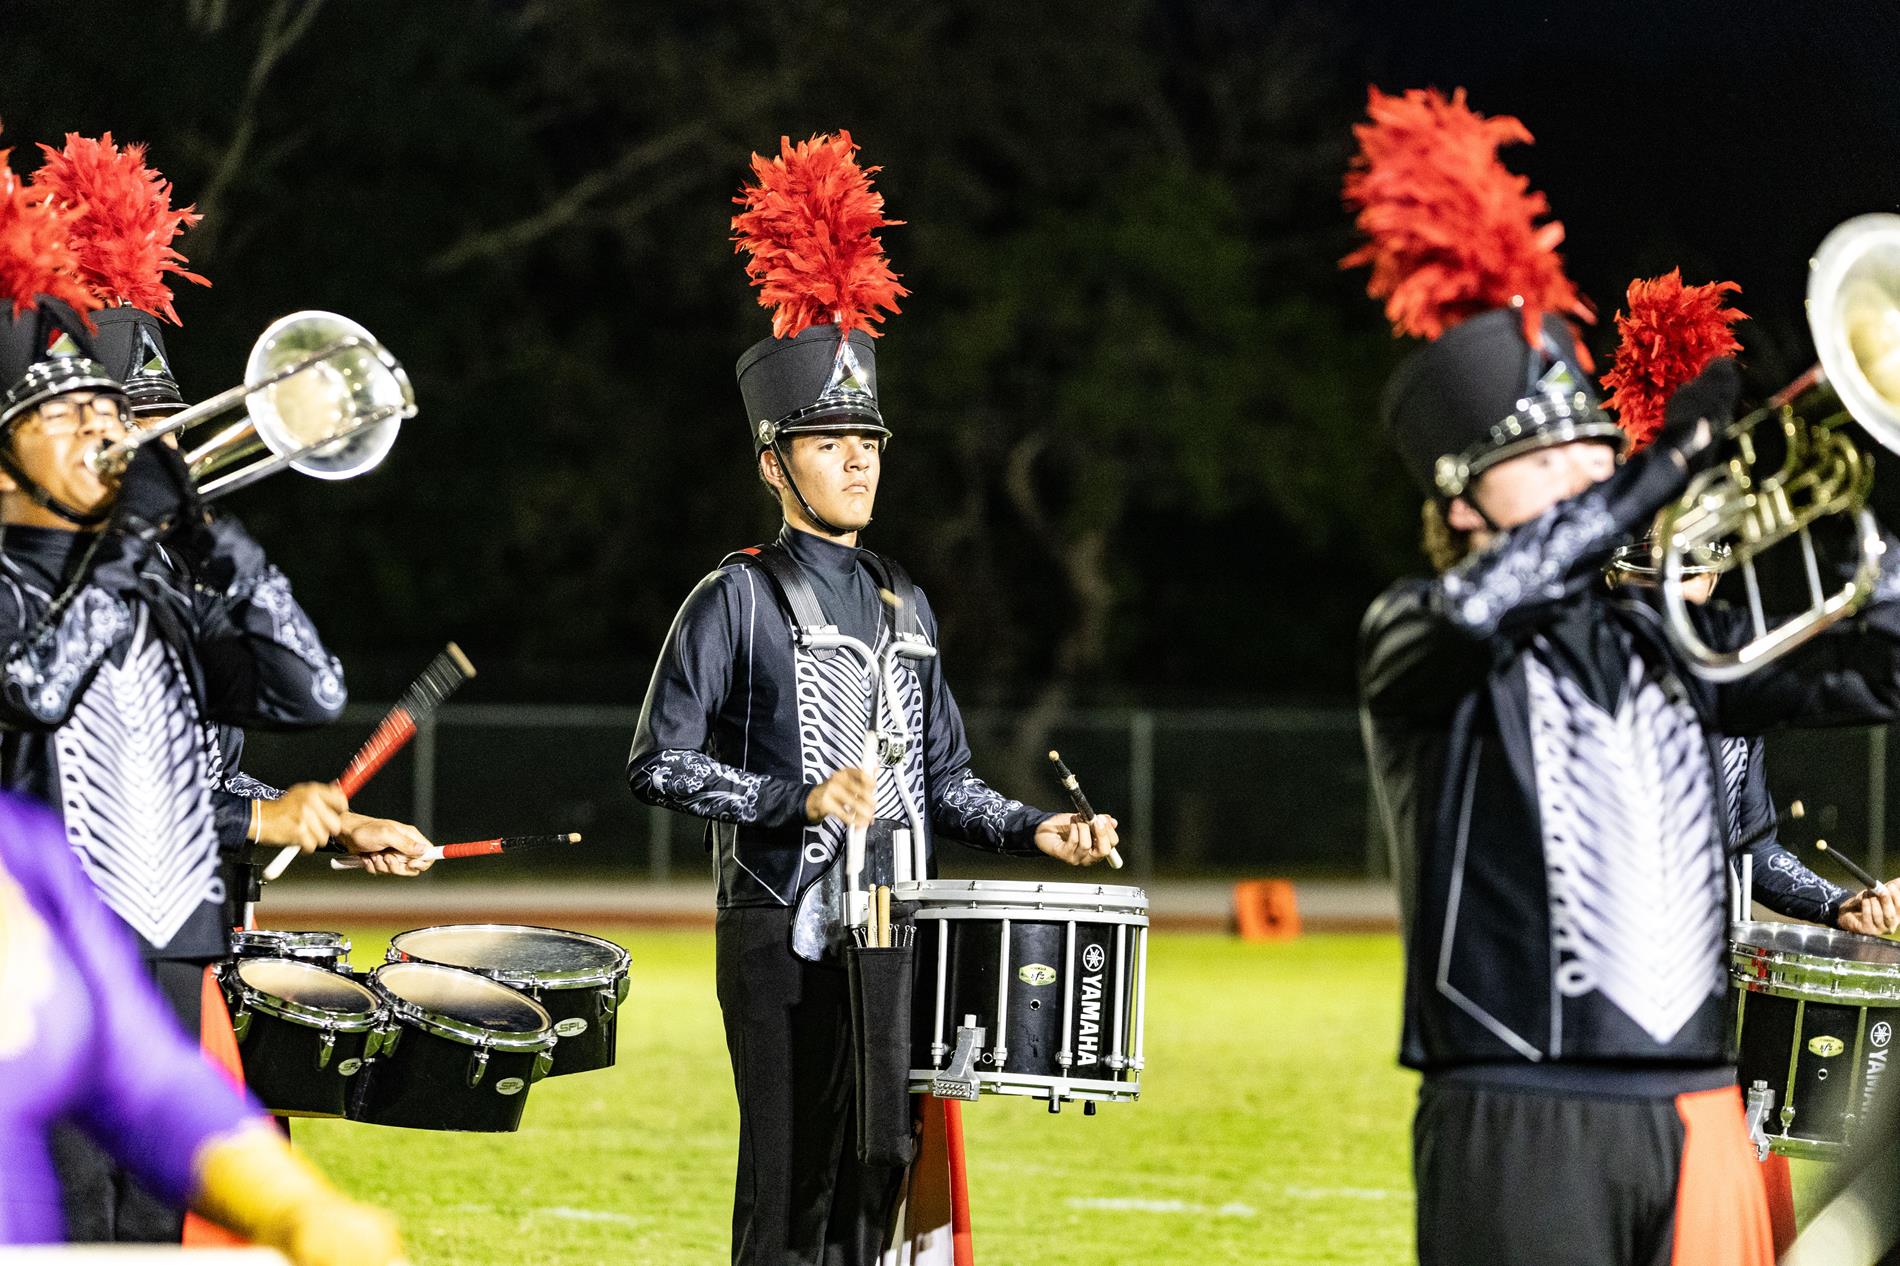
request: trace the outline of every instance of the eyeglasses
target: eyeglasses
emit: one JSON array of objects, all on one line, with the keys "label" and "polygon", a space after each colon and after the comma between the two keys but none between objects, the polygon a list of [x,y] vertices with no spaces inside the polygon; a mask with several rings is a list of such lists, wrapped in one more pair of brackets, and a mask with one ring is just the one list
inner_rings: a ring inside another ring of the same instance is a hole
[{"label": "eyeglasses", "polygon": [[107,426],[125,427],[129,421],[126,403],[121,398],[110,395],[96,395],[89,397],[66,395],[46,401],[38,407],[28,421],[36,423],[43,434],[54,438],[75,434],[80,430],[87,415]]}]

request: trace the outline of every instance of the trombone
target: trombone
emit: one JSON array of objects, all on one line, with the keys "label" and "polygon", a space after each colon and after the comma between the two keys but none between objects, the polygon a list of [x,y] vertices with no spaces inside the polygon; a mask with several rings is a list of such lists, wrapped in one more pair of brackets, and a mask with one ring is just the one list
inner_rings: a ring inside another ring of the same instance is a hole
[{"label": "trombone", "polygon": [[[1889,450],[1900,451],[1900,214],[1869,214],[1848,220],[1829,233],[1811,260],[1805,307],[1819,363],[1725,432],[1734,449],[1725,461],[1695,477],[1680,498],[1662,512],[1657,531],[1668,632],[1697,674],[1718,682],[1736,680],[1794,649],[1859,609],[1873,593],[1885,548],[1878,523],[1866,506],[1873,479],[1872,461],[1840,427],[1852,419]],[[1726,549],[1717,570],[1741,572],[1752,637],[1732,650],[1709,646],[1692,623],[1681,584],[1698,563]],[[1809,605],[1790,617],[1770,622],[1755,559],[1785,541],[1798,550]],[[1844,516],[1851,525],[1855,554],[1852,574],[1838,588],[1825,585],[1811,530],[1818,522]],[[1760,440],[1779,431],[1784,452],[1772,468],[1762,458]]]},{"label": "trombone", "polygon": [[243,383],[90,453],[87,461],[100,476],[118,477],[140,447],[169,436],[210,429],[209,435],[184,447],[183,458],[202,499],[207,501],[246,486],[287,467],[320,479],[342,481],[378,466],[394,444],[401,422],[416,414],[415,394],[401,365],[364,327],[335,313],[312,310],[293,313],[274,322],[251,347]]}]

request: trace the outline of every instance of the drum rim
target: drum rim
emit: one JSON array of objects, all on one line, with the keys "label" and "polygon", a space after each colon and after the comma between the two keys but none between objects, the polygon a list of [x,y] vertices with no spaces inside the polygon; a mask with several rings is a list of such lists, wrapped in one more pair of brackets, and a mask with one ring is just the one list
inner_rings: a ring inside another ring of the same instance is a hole
[{"label": "drum rim", "polygon": [[[347,958],[353,950],[352,942],[346,934],[326,930],[254,929],[233,929],[228,939],[232,956],[238,956],[238,945],[247,938],[256,937],[262,945],[277,941],[291,945],[319,945],[337,950],[337,958]],[[297,955],[250,955],[250,957],[302,957]],[[308,938],[332,938],[328,940],[317,940]]]},{"label": "drum rim", "polygon": [[896,884],[893,899],[929,905],[988,905],[1074,909],[1100,909],[1131,913],[1145,913],[1149,905],[1145,889],[1137,886],[1092,884],[1048,881],[934,879]]},{"label": "drum rim", "polygon": [[[366,1031],[379,1026],[386,1017],[386,1010],[377,994],[359,982],[296,957],[254,955],[220,964],[217,975],[228,992],[236,992],[241,1007],[309,1026],[347,1032]],[[362,1012],[337,1012],[306,1005],[251,985],[242,975],[242,966],[247,963],[282,963],[331,976],[364,993],[370,1004],[370,1009]]]},{"label": "drum rim", "polygon": [[[477,973],[502,984],[527,986],[550,991],[614,985],[630,973],[631,955],[625,948],[605,938],[569,929],[514,923],[485,922],[430,925],[405,931],[391,937],[385,955],[385,965],[406,961],[452,967]],[[612,965],[561,972],[538,973],[520,969],[446,962],[410,952],[400,947],[401,940],[409,935],[450,929],[458,931],[501,931],[520,930],[551,933],[591,943],[613,952]]]},{"label": "drum rim", "polygon": [[446,964],[409,960],[383,964],[370,973],[371,987],[383,1001],[390,1017],[429,1033],[467,1045],[509,1051],[533,1051],[550,1049],[558,1040],[551,1015],[534,999],[510,988],[511,996],[531,1007],[543,1022],[541,1029],[529,1032],[516,1032],[487,1029],[401,997],[382,981],[383,974],[391,967],[416,967],[471,976],[504,989],[509,987],[481,973]]},{"label": "drum rim", "polygon": [[[1749,992],[1838,1003],[1900,1006],[1900,963],[1874,963],[1797,950],[1781,949],[1742,939],[1745,928],[1799,926],[1761,921],[1753,921],[1731,925],[1728,942],[1730,981]],[[1814,983],[1779,981],[1763,976],[1753,969],[1762,964],[1781,974],[1814,977]],[[1892,945],[1881,938],[1864,938],[1844,930],[1819,928],[1830,939],[1837,937],[1880,941]]]}]

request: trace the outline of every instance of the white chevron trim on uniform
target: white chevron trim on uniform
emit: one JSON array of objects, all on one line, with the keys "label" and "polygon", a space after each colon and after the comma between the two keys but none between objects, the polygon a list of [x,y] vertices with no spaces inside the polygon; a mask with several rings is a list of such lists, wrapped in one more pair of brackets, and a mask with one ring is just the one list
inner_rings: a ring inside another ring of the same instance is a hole
[{"label": "white chevron trim on uniform", "polygon": [[202,903],[220,898],[217,842],[206,784],[202,731],[180,666],[165,642],[150,636],[147,612],[141,607],[123,663],[104,662],[54,739],[60,783],[60,806],[68,840],[107,904],[143,939],[156,947],[166,946]]},{"label": "white chevron trim on uniform", "polygon": [[1566,998],[1600,992],[1660,1044],[1671,1040],[1712,995],[1723,990],[1724,903],[1721,862],[1713,834],[1711,778],[1703,734],[1692,710],[1633,660],[1628,685],[1613,715],[1534,655],[1526,658],[1533,753],[1548,879],[1557,991]]}]

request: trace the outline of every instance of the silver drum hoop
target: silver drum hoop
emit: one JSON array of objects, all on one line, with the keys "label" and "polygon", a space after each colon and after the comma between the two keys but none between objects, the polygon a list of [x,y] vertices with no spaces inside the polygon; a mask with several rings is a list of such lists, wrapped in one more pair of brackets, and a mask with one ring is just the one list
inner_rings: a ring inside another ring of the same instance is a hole
[{"label": "silver drum hoop", "polygon": [[895,885],[894,900],[919,903],[918,917],[946,917],[944,911],[968,910],[962,917],[1045,918],[1055,912],[1139,915],[1144,923],[1148,902],[1144,889],[1133,886],[977,880],[929,880]]},{"label": "silver drum hoop", "polygon": [[[380,996],[347,977],[326,970],[303,958],[250,956],[238,962],[220,964],[217,970],[220,979],[237,998],[242,1007],[309,1027],[331,1029],[341,1032],[363,1031],[379,1026],[386,1018],[386,1008]],[[244,963],[279,963],[320,973],[334,986],[346,986],[352,991],[360,991],[365,1007],[358,1011],[341,1011],[306,1005],[246,981],[240,969]]]},{"label": "silver drum hoop", "polygon": [[1852,1005],[1900,1005],[1900,945],[1856,934],[1790,924],[1743,923],[1731,929],[1729,976],[1739,989],[1795,999]]},{"label": "silver drum hoop", "polygon": [[[975,1077],[980,1093],[1010,1095],[1046,1100],[1060,1100],[1114,1102],[1137,1102],[1141,1096],[1138,1076],[1124,1081],[1060,1077],[1032,1074],[978,1072]],[[931,1094],[934,1080],[942,1076],[941,1070],[911,1069],[909,1089],[912,1094]]]}]

